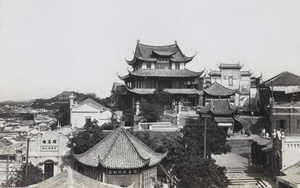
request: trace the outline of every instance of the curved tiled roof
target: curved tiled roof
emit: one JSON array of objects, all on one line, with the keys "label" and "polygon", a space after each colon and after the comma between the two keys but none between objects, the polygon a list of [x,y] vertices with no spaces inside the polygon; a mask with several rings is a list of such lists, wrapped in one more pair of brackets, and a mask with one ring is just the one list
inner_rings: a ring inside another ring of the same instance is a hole
[{"label": "curved tiled roof", "polygon": [[141,168],[145,166],[153,166],[157,164],[165,157],[167,153],[161,154],[155,152],[131,134],[123,128],[118,128],[113,132],[86,152],[81,154],[77,154],[73,153],[74,158],[83,164],[90,166],[96,167],[100,165],[106,168],[115,169],[124,169]]},{"label": "curved tiled roof", "polygon": [[228,99],[211,99],[209,104],[208,105],[199,107],[197,110],[200,114],[206,114],[211,113],[217,115],[232,115],[236,113],[237,113],[238,107],[231,105]]},{"label": "curved tiled roof", "polygon": [[180,78],[184,77],[195,78],[201,76],[204,71],[204,70],[200,72],[196,72],[186,69],[138,69],[138,70],[131,72],[128,75],[124,76],[119,76],[119,78],[123,80],[129,78],[130,76],[145,77],[182,77]]},{"label": "curved tiled roof", "polygon": [[56,175],[39,183],[28,186],[27,188],[46,188],[44,187],[53,188],[122,188],[119,186],[103,183],[96,180],[83,175],[67,166],[67,169]]},{"label": "curved tiled roof", "polygon": [[179,47],[176,43],[171,45],[159,46],[154,46],[142,44],[138,42],[136,48],[134,55],[134,59],[130,61],[128,61],[126,60],[129,65],[133,65],[135,62],[135,58],[144,61],[154,61],[158,60],[153,56],[154,54],[160,56],[171,56],[170,60],[176,62],[183,62],[187,63],[192,60],[194,56],[190,57],[185,56],[182,52]]},{"label": "curved tiled roof", "polygon": [[237,91],[236,90],[232,90],[225,87],[216,82],[215,82],[207,88],[202,90],[205,91],[203,92],[209,95],[216,96],[230,96],[234,95]]},{"label": "curved tiled roof", "polygon": [[[198,89],[190,88],[184,88],[180,89],[170,88],[165,88],[167,89],[162,90],[171,94],[183,94],[194,95],[192,94],[197,95],[202,95],[202,91],[196,90]],[[154,88],[137,88],[131,89],[127,88],[128,90],[129,91],[136,94],[142,94],[140,95],[146,94],[144,95],[148,94],[152,94],[156,91],[155,90]]]}]

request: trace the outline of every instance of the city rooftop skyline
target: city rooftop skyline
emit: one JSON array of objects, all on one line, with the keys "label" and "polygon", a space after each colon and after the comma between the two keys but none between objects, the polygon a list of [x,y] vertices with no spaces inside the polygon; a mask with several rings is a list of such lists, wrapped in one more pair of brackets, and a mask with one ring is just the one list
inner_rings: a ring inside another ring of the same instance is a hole
[{"label": "city rooftop skyline", "polygon": [[147,1],[130,0],[126,1],[117,0],[105,2],[97,0],[84,1],[80,0],[1,0],[0,13],[0,101],[13,100],[29,100],[39,98],[50,98],[64,91],[75,91],[83,93],[93,93],[102,98],[109,96],[113,82],[122,82],[116,74],[123,76],[128,74],[126,59],[131,61],[138,39],[142,44],[153,45],[167,45],[177,43],[186,56],[192,56],[197,53],[196,57],[185,67],[193,71],[212,70],[218,70],[217,65],[221,63],[239,63],[244,64],[243,70],[251,70],[256,77],[262,74],[264,81],[284,71],[288,71],[294,74],[300,75],[300,9],[300,2],[295,0],[243,1],[230,0],[226,1],[217,0],[207,1]]}]

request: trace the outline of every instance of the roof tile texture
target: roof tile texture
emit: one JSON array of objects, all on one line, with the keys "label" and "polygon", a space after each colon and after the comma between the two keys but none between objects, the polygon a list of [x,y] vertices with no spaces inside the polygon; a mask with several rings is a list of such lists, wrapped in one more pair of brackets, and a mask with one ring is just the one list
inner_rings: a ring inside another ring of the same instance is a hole
[{"label": "roof tile texture", "polygon": [[153,166],[159,163],[166,155],[166,153],[162,154],[157,153],[151,149],[123,128],[118,128],[113,132],[93,147],[84,153],[80,154],[72,154],[80,163],[87,165],[96,167],[96,166],[100,165],[106,168],[115,169],[125,169],[140,168],[146,166]]}]

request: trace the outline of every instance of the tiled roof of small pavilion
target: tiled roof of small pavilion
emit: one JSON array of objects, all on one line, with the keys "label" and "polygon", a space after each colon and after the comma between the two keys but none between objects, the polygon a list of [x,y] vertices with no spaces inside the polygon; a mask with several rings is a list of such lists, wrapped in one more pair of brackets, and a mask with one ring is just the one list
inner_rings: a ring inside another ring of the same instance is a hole
[{"label": "tiled roof of small pavilion", "polygon": [[74,170],[69,167],[66,167],[68,168],[55,176],[45,180],[39,183],[28,186],[28,188],[119,188],[119,186],[103,183],[85,176]]},{"label": "tiled roof of small pavilion", "polygon": [[233,64],[221,63],[219,66],[220,69],[240,69],[244,66],[239,64],[240,63],[236,64]]},{"label": "tiled roof of small pavilion", "polygon": [[204,89],[203,88],[204,93],[212,96],[230,96],[234,95],[237,91],[236,90],[232,90],[225,87],[216,82],[213,83],[213,84],[208,87]]},{"label": "tiled roof of small pavilion", "polygon": [[237,113],[238,107],[231,105],[228,99],[211,99],[209,104],[205,106],[201,106],[197,108],[198,113],[203,114],[209,114],[211,113],[217,115],[232,115],[236,113]]},{"label": "tiled roof of small pavilion", "polygon": [[291,86],[300,85],[300,76],[293,74],[289,72],[285,71],[273,77],[259,85],[259,87],[263,87],[280,86]]},{"label": "tiled roof of small pavilion", "polygon": [[[202,91],[196,90],[198,89],[190,88],[175,89],[173,88],[165,88],[167,89],[162,90],[171,94],[179,94],[196,95],[202,95]],[[155,90],[154,88],[139,88],[129,89],[127,88],[129,92],[142,95],[153,94]]]},{"label": "tiled roof of small pavilion", "polygon": [[138,42],[136,48],[134,55],[134,59],[130,61],[126,60],[129,65],[133,65],[135,62],[135,58],[144,61],[153,61],[153,62],[157,61],[157,57],[156,59],[155,55],[169,57],[172,62],[183,62],[187,63],[193,59],[194,57],[195,56],[189,57],[185,56],[182,52],[177,44],[177,43],[171,45],[161,46],[154,46],[142,44]]},{"label": "tiled roof of small pavilion", "polygon": [[77,154],[73,153],[74,158],[83,164],[90,166],[96,167],[99,165],[106,168],[113,169],[126,169],[141,168],[147,166],[152,166],[156,165],[165,157],[167,153],[161,154],[157,153],[151,149],[122,127],[117,129],[97,144],[87,151],[81,154]]},{"label": "tiled roof of small pavilion", "polygon": [[200,76],[201,76],[204,71],[196,72],[186,69],[138,69],[138,70],[131,72],[129,72],[129,74],[125,76],[119,76],[120,79],[123,80],[130,77],[130,76],[145,77],[163,77],[178,78],[178,77],[182,78],[187,77],[192,78],[196,78]]}]

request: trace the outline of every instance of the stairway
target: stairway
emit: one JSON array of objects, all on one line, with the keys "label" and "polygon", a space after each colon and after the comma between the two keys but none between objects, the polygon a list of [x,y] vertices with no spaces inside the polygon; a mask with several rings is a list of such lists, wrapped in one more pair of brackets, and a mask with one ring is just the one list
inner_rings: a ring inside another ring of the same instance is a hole
[{"label": "stairway", "polygon": [[265,182],[259,178],[265,176],[264,171],[263,169],[257,166],[249,166],[247,167],[242,167],[238,168],[238,167],[231,168],[227,168],[227,172],[226,175],[230,181],[228,188],[240,188],[244,187],[246,188],[250,188],[254,187],[255,188],[259,187],[264,188],[273,187],[268,185]]}]

